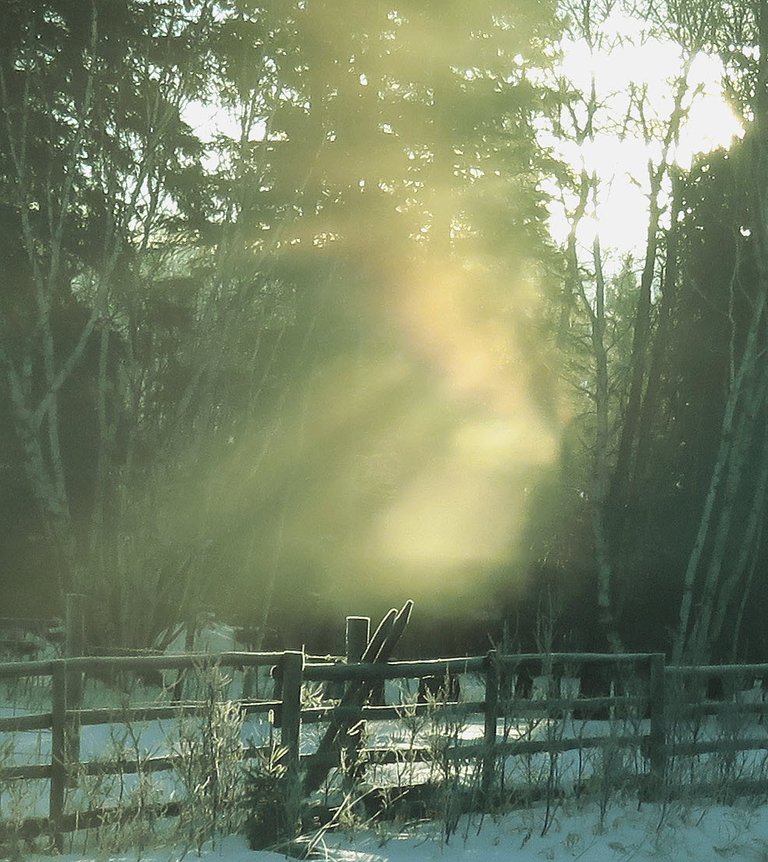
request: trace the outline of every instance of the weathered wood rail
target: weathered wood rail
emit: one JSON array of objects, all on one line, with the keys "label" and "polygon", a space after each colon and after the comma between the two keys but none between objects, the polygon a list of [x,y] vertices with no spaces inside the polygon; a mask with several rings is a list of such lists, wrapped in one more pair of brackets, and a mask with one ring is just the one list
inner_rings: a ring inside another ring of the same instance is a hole
[{"label": "weathered wood rail", "polygon": [[[0,663],[0,681],[43,676],[51,679],[51,708],[49,712],[0,718],[0,732],[51,731],[51,754],[49,763],[0,767],[0,781],[38,779],[49,780],[49,809],[47,818],[31,818],[24,828],[28,832],[49,831],[56,847],[62,848],[62,834],[98,821],[94,813],[65,811],[66,788],[75,775],[122,774],[171,770],[180,762],[178,756],[156,756],[137,761],[122,758],[114,762],[80,762],[79,738],[82,727],[105,724],[126,724],[199,715],[202,705],[198,702],[114,708],[82,708],[82,676],[215,668],[277,668],[279,694],[270,699],[238,701],[243,714],[264,714],[280,731],[282,745],[288,749],[287,764],[295,771],[321,757],[338,766],[335,752],[300,754],[301,725],[338,719],[342,711],[347,717],[369,721],[402,719],[403,705],[338,706],[338,701],[308,707],[302,701],[304,683],[348,684],[475,673],[483,682],[483,699],[445,704],[457,714],[483,715],[483,738],[451,747],[445,754],[452,761],[477,761],[484,793],[491,793],[499,762],[506,757],[599,748],[609,745],[641,750],[648,767],[643,778],[648,794],[663,792],[670,757],[761,750],[768,752],[768,733],[759,738],[680,739],[678,722],[704,716],[746,716],[753,720],[768,713],[768,703],[761,698],[740,702],[736,681],[768,679],[768,664],[693,667],[667,667],[662,654],[607,655],[578,653],[501,655],[492,651],[486,655],[417,661],[391,661],[383,664],[309,662],[301,651],[259,653],[241,652],[163,656],[76,657],[44,661]],[[498,727],[511,713],[518,718],[536,716],[549,722],[577,712],[592,714],[598,709],[637,716],[633,732],[578,737],[506,738]],[[555,687],[520,698],[513,685],[524,674],[558,680],[576,667],[587,673],[590,667],[608,669],[613,679],[633,681],[627,689],[598,696],[566,696]],[[419,761],[430,756],[425,750],[370,749],[364,752],[369,763]],[[733,682],[728,700],[689,696],[685,691],[710,677]],[[434,703],[408,705],[411,714],[435,709]],[[164,813],[175,813],[173,805],[163,807]],[[760,781],[756,788],[768,792]]]}]

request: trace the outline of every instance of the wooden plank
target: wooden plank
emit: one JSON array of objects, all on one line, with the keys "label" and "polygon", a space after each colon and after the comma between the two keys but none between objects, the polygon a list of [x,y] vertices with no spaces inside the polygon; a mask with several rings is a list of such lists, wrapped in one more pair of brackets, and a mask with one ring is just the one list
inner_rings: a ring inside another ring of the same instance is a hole
[{"label": "wooden plank", "polygon": [[[433,713],[437,710],[443,710],[453,715],[470,715],[485,713],[485,701],[440,701],[437,705],[428,703],[408,703],[386,706],[327,705],[302,710],[302,720],[307,723],[315,723],[329,719],[334,712],[340,716],[373,720],[402,719],[405,715]],[[591,698],[536,700],[517,699],[500,703],[500,713],[510,718],[528,719],[547,716],[552,713],[565,713],[582,708],[586,712],[609,708],[642,709],[647,706],[647,698],[636,696],[607,696]],[[576,719],[577,722],[589,719]]]},{"label": "wooden plank", "polygon": [[328,681],[332,680],[359,681],[386,679],[413,678],[451,673],[483,672],[484,668],[485,656],[444,658],[431,660],[413,661],[389,661],[385,663],[363,663],[351,665],[338,664],[334,665],[311,663],[305,664],[305,679],[312,681]]},{"label": "wooden plank", "polygon": [[183,757],[179,755],[168,755],[143,758],[138,760],[93,761],[81,763],[79,768],[82,773],[89,776],[112,775],[145,774],[158,772],[169,771],[183,764]]},{"label": "wooden plank", "polygon": [[671,665],[666,668],[668,674],[676,676],[696,677],[707,676],[727,676],[732,675],[755,676],[768,675],[768,663],[740,664],[691,666]]},{"label": "wooden plank", "polygon": [[694,782],[687,784],[674,784],[666,786],[669,798],[682,798],[689,802],[693,799],[714,797],[732,802],[735,798],[752,794],[765,795],[767,787],[765,780],[753,779],[733,779],[726,782],[721,781],[707,782]]},{"label": "wooden plank", "polygon": [[[104,708],[79,710],[77,714],[81,725],[86,726],[123,723],[148,722],[160,720],[170,720],[182,717],[193,717],[201,714],[205,706],[204,702],[193,701],[186,703],[127,708]],[[282,701],[250,701],[237,703],[240,709],[244,714],[253,714],[266,713],[279,709],[282,705]]]},{"label": "wooden plank", "polygon": [[110,670],[121,671],[148,671],[221,667],[232,667],[240,669],[247,667],[271,666],[282,661],[285,652],[273,653],[223,652],[219,653],[191,653],[179,655],[115,656],[86,656],[70,659],[70,665],[73,670],[88,673]]},{"label": "wooden plank", "polygon": [[[164,803],[143,805],[141,809],[134,807],[102,807],[65,815],[61,818],[58,825],[61,834],[74,832],[83,829],[100,827],[106,823],[134,822],[142,811],[149,817],[171,817],[178,816],[182,805],[177,801]],[[21,823],[0,821],[0,841],[24,839],[31,840],[51,831],[51,823],[47,817],[31,817],[24,819]]]},{"label": "wooden plank", "polygon": [[[526,754],[545,753],[558,753],[599,748],[606,746],[613,746],[623,748],[641,747],[646,737],[639,735],[610,735],[612,736],[554,739],[520,739],[497,742],[495,748],[496,755],[506,757]],[[451,747],[446,754],[447,758],[453,760],[475,759],[484,755],[485,743],[473,743],[473,744]]]},{"label": "wooden plank", "polygon": [[302,724],[318,723],[331,720],[333,716],[351,721],[362,719],[370,721],[391,720],[401,720],[406,716],[423,714],[427,716],[449,715],[455,717],[474,715],[484,712],[485,701],[459,702],[441,702],[436,705],[428,703],[416,703],[385,706],[351,705],[339,706],[331,704],[326,706],[306,708],[302,710]]},{"label": "wooden plank", "polygon": [[18,779],[47,779],[51,778],[52,768],[50,764],[34,764],[32,765],[24,765],[0,767],[0,780],[6,780],[10,781]]},{"label": "wooden plank", "polygon": [[[146,722],[198,715],[204,707],[203,702],[191,702],[184,704],[122,708],[106,708],[84,709],[67,712],[76,715],[81,726],[90,726],[127,723]],[[52,725],[52,712],[38,714],[0,717],[0,732],[24,732],[50,729]],[[281,701],[245,701],[237,703],[243,714],[263,714],[280,709]],[[330,705],[326,711],[334,709]]]},{"label": "wooden plank", "polygon": [[[122,759],[110,761],[93,760],[79,764],[79,771],[87,776],[108,775],[122,775],[170,771],[183,763],[183,757],[179,755],[145,757],[139,760],[133,759]],[[50,764],[35,764],[4,767],[0,768],[0,780],[33,779],[49,779],[53,771]],[[244,754],[244,760],[252,759],[271,750],[269,746],[249,748]]]},{"label": "wooden plank", "polygon": [[272,711],[276,711],[281,705],[281,701],[273,700],[244,700],[237,703],[241,711],[246,714],[264,714]]},{"label": "wooden plank", "polygon": [[[270,666],[282,661],[283,652],[256,653],[231,651],[219,653],[203,653],[173,656],[165,655],[133,656],[85,656],[70,659],[70,666],[73,672],[86,673],[96,673],[109,670],[143,672],[212,666],[243,668],[248,667]],[[44,676],[49,676],[54,672],[54,668],[61,659],[52,660],[4,662],[0,663],[0,678],[18,678]]]},{"label": "wooden plank", "polygon": [[[523,739],[496,743],[494,749],[496,755],[506,757],[550,752],[557,753],[582,750],[597,749],[613,745],[623,748],[641,747],[646,737],[639,735],[620,735],[595,737],[533,740]],[[419,748],[364,748],[361,755],[374,764],[389,764],[403,762],[427,762],[435,756],[428,747]],[[454,761],[482,759],[487,751],[484,741],[451,747],[446,753],[447,758]],[[338,764],[338,759],[329,758],[330,765]],[[311,760],[316,755],[306,755],[301,758]]]},{"label": "wooden plank", "polygon": [[[89,656],[71,659],[72,671],[87,673],[109,670],[147,671],[192,668],[197,666],[248,667],[268,666],[281,662],[283,652],[257,653],[236,652],[204,653],[175,656],[158,655],[146,656]],[[305,668],[307,679],[326,680],[347,678],[343,675],[349,670],[349,679],[364,679],[368,671],[377,679],[430,675],[445,669],[456,672],[482,671],[485,656],[469,656],[410,662],[389,662],[386,670],[381,668],[371,671],[358,665],[353,670],[342,665],[316,664],[308,661]],[[631,654],[625,655],[578,653],[554,653],[545,657],[556,664],[603,662],[613,664],[638,664],[647,659],[649,654]],[[0,678],[51,675],[56,660],[51,661],[11,662],[0,663]],[[513,667],[542,661],[542,654],[499,655],[499,662],[505,667]],[[667,668],[673,672],[697,672],[710,673],[730,670],[726,665],[714,668]],[[768,664],[762,665],[733,666],[733,672],[752,673],[768,672]]]},{"label": "wooden plank", "polygon": [[498,661],[504,668],[514,668],[541,663],[544,659],[554,667],[566,665],[605,664],[610,666],[623,665],[641,665],[646,662],[651,654],[647,653],[629,653],[625,654],[603,653],[524,653],[499,655]]},{"label": "wooden plank", "polygon": [[746,751],[768,751],[768,737],[763,738],[741,739],[700,740],[691,742],[684,742],[672,741],[666,746],[670,756],[692,756],[711,753],[728,754],[733,754]]},{"label": "wooden plank", "polygon": [[768,701],[754,703],[748,702],[702,700],[697,702],[683,703],[674,703],[670,708],[671,714],[676,718],[687,718],[716,715],[763,715],[768,713]]},{"label": "wooden plank", "polygon": [[0,718],[0,732],[20,732],[51,729],[52,723],[52,712],[38,714],[13,716]]},{"label": "wooden plank", "polygon": [[643,709],[648,705],[648,699],[642,696],[616,695],[614,696],[567,698],[559,697],[555,698],[530,700],[523,698],[514,698],[503,702],[503,713],[510,717],[545,716],[549,714],[560,712],[564,713],[579,709],[585,713],[608,708]]},{"label": "wooden plank", "polygon": [[6,662],[0,663],[0,678],[6,679],[45,676],[50,676],[53,672],[55,665],[58,660],[41,660],[39,661],[28,661]]}]

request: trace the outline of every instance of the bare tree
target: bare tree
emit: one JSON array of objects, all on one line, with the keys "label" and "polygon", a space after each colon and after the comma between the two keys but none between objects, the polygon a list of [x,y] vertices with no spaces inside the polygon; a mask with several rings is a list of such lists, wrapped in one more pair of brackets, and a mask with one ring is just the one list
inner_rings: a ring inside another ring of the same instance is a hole
[{"label": "bare tree", "polygon": [[[728,289],[732,298],[737,285],[741,284],[745,257],[740,250],[750,247],[757,273],[757,285],[749,301],[749,315],[743,332],[732,326],[727,391],[720,424],[720,436],[698,525],[686,568],[678,623],[674,638],[673,659],[705,660],[722,631],[727,614],[733,614],[739,627],[745,600],[736,601],[737,590],[749,591],[762,532],[759,527],[765,512],[767,453],[761,424],[764,420],[768,381],[764,360],[766,316],[766,279],[768,275],[768,204],[765,199],[768,159],[765,143],[768,104],[768,9],[764,2],[722,10],[715,33],[727,65],[734,53],[748,51],[750,45],[758,47],[756,63],[740,78],[741,96],[751,105],[753,116],[746,136],[743,174],[735,179],[754,196],[752,223],[748,231],[749,243],[738,226],[729,226],[736,232],[733,274]],[[747,494],[749,516],[744,524],[738,518]],[[734,547],[738,548],[735,563],[726,557]],[[754,450],[759,453],[754,472]]]}]

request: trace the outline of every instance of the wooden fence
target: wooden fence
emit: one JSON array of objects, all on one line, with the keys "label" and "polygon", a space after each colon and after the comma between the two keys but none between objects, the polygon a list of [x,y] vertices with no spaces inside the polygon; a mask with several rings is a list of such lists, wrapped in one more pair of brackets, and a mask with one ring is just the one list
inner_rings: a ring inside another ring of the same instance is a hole
[{"label": "wooden fence", "polygon": [[[30,818],[23,827],[27,834],[50,832],[56,847],[61,848],[63,833],[95,823],[102,812],[65,812],[66,789],[76,775],[125,774],[171,770],[177,764],[175,755],[153,757],[140,761],[80,762],[79,734],[83,727],[178,718],[200,714],[201,703],[174,703],[127,708],[83,708],[81,701],[83,675],[147,674],[170,670],[181,671],[212,667],[245,669],[276,667],[276,696],[269,700],[239,701],[243,714],[262,714],[280,730],[281,745],[287,748],[289,769],[296,770],[310,758],[329,757],[328,767],[339,764],[338,754],[300,753],[301,725],[339,718],[338,700],[307,706],[302,696],[307,682],[346,686],[355,683],[472,674],[482,681],[483,698],[449,704],[457,713],[483,715],[483,738],[453,746],[446,756],[455,761],[472,761],[478,765],[483,791],[490,792],[500,762],[513,755],[553,754],[609,746],[632,748],[642,753],[645,769],[642,778],[648,794],[659,794],[666,789],[670,757],[768,749],[768,732],[754,738],[684,739],[679,732],[680,722],[708,715],[762,717],[768,710],[763,697],[739,698],[737,681],[768,679],[768,664],[703,667],[667,667],[662,654],[603,655],[593,654],[500,655],[495,652],[480,656],[370,664],[309,661],[301,651],[261,653],[235,652],[211,655],[120,657],[81,657],[0,664],[0,680],[50,677],[51,712],[0,718],[0,732],[51,731],[51,755],[49,763],[9,766],[0,769],[0,781],[44,779],[49,781],[49,810],[47,818]],[[579,737],[509,738],[498,729],[506,716],[537,716],[547,721],[561,720],[564,716],[598,714],[634,715],[637,719],[624,735],[606,727],[606,733]],[[566,690],[557,683],[573,669],[599,668],[606,678],[633,682],[593,696]],[[402,704],[350,707],[343,718],[370,721],[403,719]],[[515,688],[515,680],[540,676],[552,682],[544,692],[530,691],[523,698]],[[365,751],[369,763],[393,762],[404,755],[390,747]],[[726,696],[719,700],[706,696],[705,680],[719,678]],[[434,709],[434,702],[408,706],[415,712]],[[407,753],[413,759],[428,756],[423,750]],[[164,813],[173,813],[174,805],[167,805]]]}]

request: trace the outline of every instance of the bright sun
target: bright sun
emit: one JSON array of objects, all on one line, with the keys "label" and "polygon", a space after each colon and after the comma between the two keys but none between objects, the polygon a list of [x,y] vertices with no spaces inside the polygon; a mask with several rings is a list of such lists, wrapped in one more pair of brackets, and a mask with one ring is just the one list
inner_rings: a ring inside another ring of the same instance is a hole
[{"label": "bright sun", "polygon": [[[620,255],[638,250],[643,244],[647,227],[649,186],[648,163],[658,164],[662,149],[661,140],[673,109],[674,82],[684,67],[680,49],[670,42],[647,38],[643,43],[625,41],[608,52],[591,52],[583,41],[563,44],[563,57],[558,73],[582,92],[589,92],[593,77],[601,106],[594,136],[580,146],[552,138],[545,141],[574,168],[597,172],[600,182],[600,196],[597,208],[582,220],[578,234],[579,241],[589,245],[598,233],[603,247]],[[687,77],[687,94],[683,101],[686,113],[678,137],[669,154],[670,161],[684,169],[690,166],[695,155],[728,146],[744,133],[741,124],[723,97],[721,85],[722,67],[718,58],[700,52],[690,65]],[[646,92],[644,112],[650,134],[647,139],[624,120],[630,113],[630,94]],[[550,209],[550,230],[557,241],[564,241],[570,227],[562,206],[555,201]]]}]

